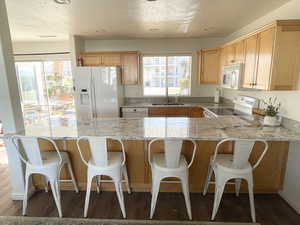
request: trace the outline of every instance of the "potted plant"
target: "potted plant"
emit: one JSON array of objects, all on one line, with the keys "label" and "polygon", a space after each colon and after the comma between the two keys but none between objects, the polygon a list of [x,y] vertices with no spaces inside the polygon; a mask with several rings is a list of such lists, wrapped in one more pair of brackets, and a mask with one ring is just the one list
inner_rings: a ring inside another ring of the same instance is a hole
[{"label": "potted plant", "polygon": [[273,98],[271,97],[266,101],[262,100],[262,101],[265,106],[265,110],[264,125],[273,126],[279,126],[281,122],[281,118],[278,115],[281,105],[281,103],[277,101],[277,97]]}]

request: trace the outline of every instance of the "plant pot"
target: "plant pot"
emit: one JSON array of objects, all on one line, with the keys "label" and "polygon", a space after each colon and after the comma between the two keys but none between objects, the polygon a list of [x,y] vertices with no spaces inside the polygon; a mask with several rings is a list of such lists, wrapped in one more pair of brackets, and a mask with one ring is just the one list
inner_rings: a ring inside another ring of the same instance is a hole
[{"label": "plant pot", "polygon": [[265,116],[264,119],[264,125],[271,126],[280,126],[281,121],[279,120],[281,119],[276,116],[272,117],[273,116]]}]

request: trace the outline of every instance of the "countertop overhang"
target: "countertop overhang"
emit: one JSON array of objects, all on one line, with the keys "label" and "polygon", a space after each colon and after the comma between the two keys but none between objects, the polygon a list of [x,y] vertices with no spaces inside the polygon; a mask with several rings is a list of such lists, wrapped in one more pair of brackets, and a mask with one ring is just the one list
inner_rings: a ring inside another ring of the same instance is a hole
[{"label": "countertop overhang", "polygon": [[[258,120],[249,120],[241,118],[237,116],[221,116],[223,117],[211,118],[198,118],[176,117],[156,117],[134,118],[105,118],[86,121],[78,121],[76,126],[70,128],[70,133],[58,134],[51,132],[47,136],[54,139],[75,139],[80,136],[108,136],[117,137],[126,140],[149,140],[155,138],[190,138],[196,140],[200,140],[217,141],[228,138],[257,139],[262,139],[270,141],[300,141],[300,134],[283,127],[270,127],[262,126]],[[24,135],[31,136],[40,136],[39,132],[27,131]],[[6,135],[8,138],[10,135]]]}]

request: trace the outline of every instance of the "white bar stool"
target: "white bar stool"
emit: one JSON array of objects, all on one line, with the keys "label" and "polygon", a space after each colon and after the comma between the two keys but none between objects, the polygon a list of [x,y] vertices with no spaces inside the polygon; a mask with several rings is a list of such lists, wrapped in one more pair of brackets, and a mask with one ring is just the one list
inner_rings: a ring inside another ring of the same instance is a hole
[{"label": "white bar stool", "polygon": [[[208,173],[206,181],[203,192],[203,195],[206,195],[208,187],[210,183],[215,183],[215,194],[213,210],[211,220],[214,220],[217,213],[224,190],[226,183],[231,184],[235,184],[236,194],[238,197],[240,188],[241,180],[244,179],[247,181],[248,185],[249,196],[252,220],[255,224],[256,219],[255,214],[254,200],[253,189],[253,176],[252,171],[259,165],[266,153],[268,149],[268,143],[264,140],[237,139],[226,139],[219,142],[216,147],[215,152],[211,159],[208,170]],[[256,163],[252,166],[248,161],[254,145],[256,142],[260,142],[264,143],[264,149],[262,153]],[[218,150],[222,144],[230,141],[234,141],[234,154],[218,154]],[[215,174],[215,182],[211,182],[211,178],[213,173]],[[234,183],[227,182],[232,179],[236,179]]]},{"label": "white bar stool", "polygon": [[[55,202],[58,209],[59,217],[62,217],[61,201],[60,192],[59,182],[67,182],[71,181],[73,183],[75,191],[78,193],[78,189],[74,174],[72,168],[71,162],[69,156],[67,152],[60,152],[55,142],[49,138],[41,137],[31,137],[25,136],[15,135],[11,137],[14,144],[17,150],[18,155],[25,164],[26,168],[25,177],[25,193],[23,201],[23,210],[22,214],[26,215],[27,202],[28,196],[28,191],[29,179],[31,174],[40,174],[44,176],[45,180],[45,189],[48,193],[48,182],[50,184]],[[43,140],[49,142],[53,146],[56,151],[52,152],[41,152],[39,145],[39,140]],[[71,180],[61,180],[59,179],[61,168],[65,165],[67,165],[71,178]]]},{"label": "white bar stool", "polygon": [[[150,142],[148,148],[148,160],[151,167],[152,175],[152,193],[151,206],[150,219],[152,219],[155,210],[160,184],[162,182],[168,182],[166,181],[161,181],[165,178],[174,177],[179,179],[182,185],[183,194],[184,194],[187,211],[189,219],[192,220],[192,216],[190,200],[189,189],[188,170],[192,164],[194,160],[195,154],[197,147],[196,142],[190,139],[182,139],[168,138],[166,139],[155,139]],[[183,140],[189,141],[193,143],[193,151],[191,160],[189,164],[187,162],[185,158],[181,153]],[[151,146],[154,142],[164,140],[164,153],[159,153],[153,154],[153,157],[151,157]]]},{"label": "white bar stool", "polygon": [[[85,203],[84,212],[84,217],[87,217],[91,188],[93,178],[96,177],[97,185],[97,191],[99,194],[100,190],[101,176],[103,175],[111,177],[113,181],[108,182],[114,182],[117,195],[123,217],[126,218],[126,213],[125,209],[123,193],[122,188],[122,175],[124,176],[127,189],[129,195],[131,192],[128,179],[126,164],[125,165],[126,158],[124,144],[120,139],[112,137],[96,137],[84,136],[77,139],[77,145],[80,156],[85,165],[88,167],[87,176],[87,186]],[[107,139],[116,140],[121,144],[122,152],[107,152]],[[80,140],[87,140],[90,147],[91,157],[88,162],[83,156],[80,146]]]}]

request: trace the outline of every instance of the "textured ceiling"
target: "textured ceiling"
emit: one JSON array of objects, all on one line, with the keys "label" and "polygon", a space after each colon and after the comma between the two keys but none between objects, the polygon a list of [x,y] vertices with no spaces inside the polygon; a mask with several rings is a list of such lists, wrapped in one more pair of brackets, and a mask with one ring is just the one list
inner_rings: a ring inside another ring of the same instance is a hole
[{"label": "textured ceiling", "polygon": [[70,33],[83,36],[88,38],[109,39],[159,38],[179,38],[202,37],[223,37],[288,2],[290,0],[158,0],[153,2],[149,2],[145,0],[72,0],[71,5],[61,5],[57,4],[52,0],[6,0],[7,4],[10,26],[13,40],[18,41],[53,40],[67,40]]}]

